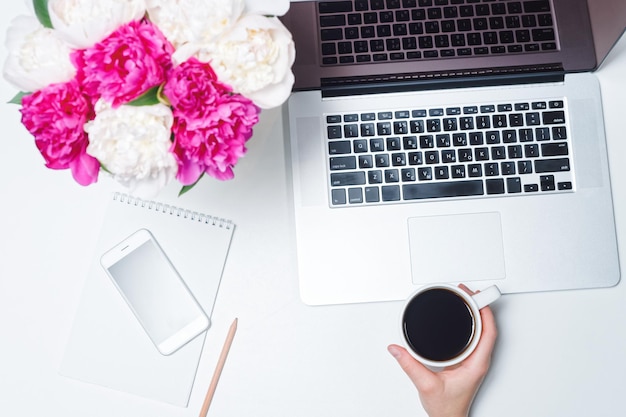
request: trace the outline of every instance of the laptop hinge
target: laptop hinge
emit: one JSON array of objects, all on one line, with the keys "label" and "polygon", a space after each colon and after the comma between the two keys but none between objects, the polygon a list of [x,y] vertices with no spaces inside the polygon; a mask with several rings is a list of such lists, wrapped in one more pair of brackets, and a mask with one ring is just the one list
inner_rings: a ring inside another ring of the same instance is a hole
[{"label": "laptop hinge", "polygon": [[321,79],[321,87],[322,97],[337,97],[370,94],[416,91],[470,87],[476,87],[553,82],[563,82],[565,73],[561,64],[543,64],[541,65],[476,69],[413,73],[393,74],[366,76],[325,78]]}]

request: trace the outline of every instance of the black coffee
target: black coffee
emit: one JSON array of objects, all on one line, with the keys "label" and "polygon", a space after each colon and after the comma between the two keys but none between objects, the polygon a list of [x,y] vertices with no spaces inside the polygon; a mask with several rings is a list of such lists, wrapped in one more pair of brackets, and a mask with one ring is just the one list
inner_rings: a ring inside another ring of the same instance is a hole
[{"label": "black coffee", "polygon": [[466,304],[465,300],[453,292],[443,288],[435,288],[420,293],[410,301],[404,313],[403,320],[403,328],[406,339],[410,347],[419,355],[424,358],[435,361],[446,361],[454,358],[461,354],[470,345],[474,332],[474,321],[470,307]]}]

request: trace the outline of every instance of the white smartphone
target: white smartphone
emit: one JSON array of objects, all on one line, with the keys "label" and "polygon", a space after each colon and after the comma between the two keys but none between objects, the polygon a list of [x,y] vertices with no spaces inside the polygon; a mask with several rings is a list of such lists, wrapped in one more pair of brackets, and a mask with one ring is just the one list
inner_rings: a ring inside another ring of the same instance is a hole
[{"label": "white smartphone", "polygon": [[101,264],[160,353],[164,355],[170,355],[181,347],[206,330],[209,326],[209,319],[157,242],[153,235],[146,229],[140,229],[101,256]]}]

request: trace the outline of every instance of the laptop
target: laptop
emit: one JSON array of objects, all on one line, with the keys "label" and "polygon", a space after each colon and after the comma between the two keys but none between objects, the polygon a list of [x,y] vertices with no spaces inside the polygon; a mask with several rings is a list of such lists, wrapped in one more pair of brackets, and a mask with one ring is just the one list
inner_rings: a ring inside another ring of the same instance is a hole
[{"label": "laptop", "polygon": [[343,0],[293,2],[283,21],[293,34],[296,46],[295,87],[286,107],[288,147],[287,160],[293,201],[300,294],[305,304],[320,305],[403,300],[421,285],[437,282],[465,283],[476,290],[495,283],[505,293],[608,287],[619,283],[620,273],[599,83],[593,73],[626,27],[626,5],[620,0],[511,0]]}]

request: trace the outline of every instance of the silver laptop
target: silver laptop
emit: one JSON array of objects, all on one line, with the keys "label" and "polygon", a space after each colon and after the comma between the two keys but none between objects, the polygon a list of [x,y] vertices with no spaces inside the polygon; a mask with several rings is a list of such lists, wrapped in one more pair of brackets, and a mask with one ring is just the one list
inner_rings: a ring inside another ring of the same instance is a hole
[{"label": "silver laptop", "polygon": [[620,276],[600,90],[593,72],[625,29],[626,4],[619,0],[563,0],[491,1],[469,0],[345,0],[293,3],[283,21],[293,33],[297,51],[295,88],[287,107],[289,147],[288,158],[293,197],[300,291],[303,302],[312,305],[401,300],[421,285],[434,282],[464,282],[476,289],[495,283],[505,293],[615,286]]}]

